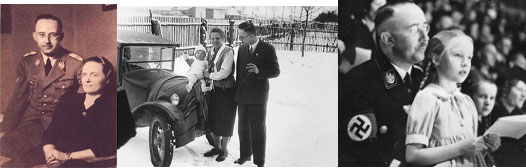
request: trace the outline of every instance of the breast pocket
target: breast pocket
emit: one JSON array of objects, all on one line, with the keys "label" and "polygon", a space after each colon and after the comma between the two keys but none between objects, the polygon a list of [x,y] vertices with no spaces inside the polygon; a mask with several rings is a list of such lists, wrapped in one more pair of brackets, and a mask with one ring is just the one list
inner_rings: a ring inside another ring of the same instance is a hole
[{"label": "breast pocket", "polygon": [[40,89],[39,88],[39,84],[40,84],[39,80],[33,78],[29,78],[27,82],[29,86],[29,97],[32,97],[34,95],[39,95],[39,93],[38,93]]},{"label": "breast pocket", "polygon": [[68,88],[72,87],[75,81],[72,79],[68,79],[64,80],[61,80],[55,83],[55,92],[56,98],[58,98],[64,94],[68,89]]}]

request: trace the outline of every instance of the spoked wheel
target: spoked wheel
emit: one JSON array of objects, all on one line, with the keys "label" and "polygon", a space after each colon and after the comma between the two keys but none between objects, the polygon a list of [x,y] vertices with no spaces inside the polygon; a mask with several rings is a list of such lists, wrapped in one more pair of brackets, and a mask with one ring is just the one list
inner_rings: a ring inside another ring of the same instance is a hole
[{"label": "spoked wheel", "polygon": [[149,130],[149,141],[151,161],[155,167],[166,167],[170,166],[172,160],[173,154],[173,147],[171,143],[172,137],[170,133],[168,124],[165,118],[160,115],[155,115],[151,122]]}]

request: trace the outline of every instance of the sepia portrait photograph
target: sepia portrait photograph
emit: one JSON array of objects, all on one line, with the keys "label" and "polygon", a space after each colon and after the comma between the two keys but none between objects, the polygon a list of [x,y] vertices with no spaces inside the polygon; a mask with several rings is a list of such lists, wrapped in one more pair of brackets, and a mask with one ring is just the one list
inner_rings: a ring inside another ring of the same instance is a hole
[{"label": "sepia portrait photograph", "polygon": [[238,167],[291,166],[337,166],[337,133],[335,128],[337,107],[337,83],[335,71],[337,51],[336,43],[338,30],[337,6],[164,6],[119,6],[117,23],[118,73],[118,166],[129,166],[201,167],[210,166]]},{"label": "sepia portrait photograph", "polygon": [[338,70],[338,166],[362,167],[371,166],[377,167],[392,166],[429,166],[448,167],[452,166],[485,167],[526,167],[526,2],[518,0],[418,0],[411,1],[397,0],[356,0],[358,1],[339,1]]},{"label": "sepia portrait photograph", "polygon": [[1,78],[0,115],[0,167],[116,167],[117,119],[116,78],[116,4],[110,5],[95,4],[91,5],[17,5],[1,4],[1,33],[0,74]]}]

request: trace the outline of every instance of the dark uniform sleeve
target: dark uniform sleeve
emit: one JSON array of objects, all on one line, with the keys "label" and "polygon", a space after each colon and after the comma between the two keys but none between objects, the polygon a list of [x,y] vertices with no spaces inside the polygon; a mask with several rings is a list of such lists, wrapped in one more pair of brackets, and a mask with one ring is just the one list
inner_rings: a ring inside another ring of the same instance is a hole
[{"label": "dark uniform sleeve", "polygon": [[267,66],[263,67],[259,67],[258,66],[259,70],[258,78],[268,79],[269,78],[274,78],[278,76],[279,76],[280,72],[279,66],[276,54],[275,49],[272,45],[268,44],[269,50],[269,55],[267,56],[266,63]]},{"label": "dark uniform sleeve", "polygon": [[[359,72],[356,74],[347,74],[343,80],[343,101],[338,115],[339,121],[339,143],[339,166],[381,166],[376,162],[381,162],[378,157],[376,152],[377,148],[376,138],[376,120],[374,116],[375,107],[372,102],[375,102],[373,94],[374,89],[371,87],[366,87],[371,85],[370,81],[362,78],[362,74],[358,75],[359,73],[368,72],[364,70]],[[361,114],[367,117],[371,122],[371,133],[369,137],[362,141],[353,141],[348,132],[348,126],[350,119],[359,114]]]},{"label": "dark uniform sleeve", "polygon": [[359,81],[356,77],[350,74],[348,74],[343,77],[343,83],[342,96],[343,100],[341,101],[342,105],[340,106],[339,113],[339,126],[340,134],[345,136],[344,140],[351,140],[347,136],[347,125],[350,120],[353,116],[367,112],[373,111],[373,109],[369,102],[370,102],[369,98],[363,93],[367,91],[366,88],[361,87],[363,81]]},{"label": "dark uniform sleeve", "polygon": [[367,85],[367,81],[361,81],[353,74],[348,74],[345,78],[343,83],[344,87],[344,95],[346,102],[346,108],[344,109],[350,110],[356,114],[357,112],[364,111],[372,110],[374,106],[372,103],[373,102],[372,97],[366,96],[369,95],[374,95],[372,90],[367,87],[362,86],[365,85],[363,84]]},{"label": "dark uniform sleeve", "polygon": [[26,107],[27,107],[29,94],[29,85],[27,82],[27,77],[25,73],[25,65],[23,60],[19,65],[16,71],[17,75],[14,92],[5,112],[3,113],[5,114],[1,128],[1,131],[6,133],[11,131],[18,126],[19,121],[21,120]]}]

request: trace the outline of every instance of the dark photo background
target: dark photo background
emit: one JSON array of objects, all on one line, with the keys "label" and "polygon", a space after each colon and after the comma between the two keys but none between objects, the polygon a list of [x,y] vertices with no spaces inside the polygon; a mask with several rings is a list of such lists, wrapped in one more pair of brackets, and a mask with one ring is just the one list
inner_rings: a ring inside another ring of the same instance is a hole
[{"label": "dark photo background", "polygon": [[3,113],[11,95],[16,77],[16,69],[22,59],[24,54],[33,51],[39,51],[37,46],[32,37],[32,33],[34,29],[35,20],[38,15],[47,13],[55,15],[61,19],[63,23],[63,31],[65,35],[64,39],[60,44],[65,48],[81,56],[85,59],[94,56],[104,56],[116,66],[116,26],[117,20],[116,18],[117,10],[111,6],[98,4],[90,5],[11,5],[1,4],[2,14],[2,25],[0,63],[0,75],[2,79],[0,83],[1,88],[0,105],[0,113]]}]

